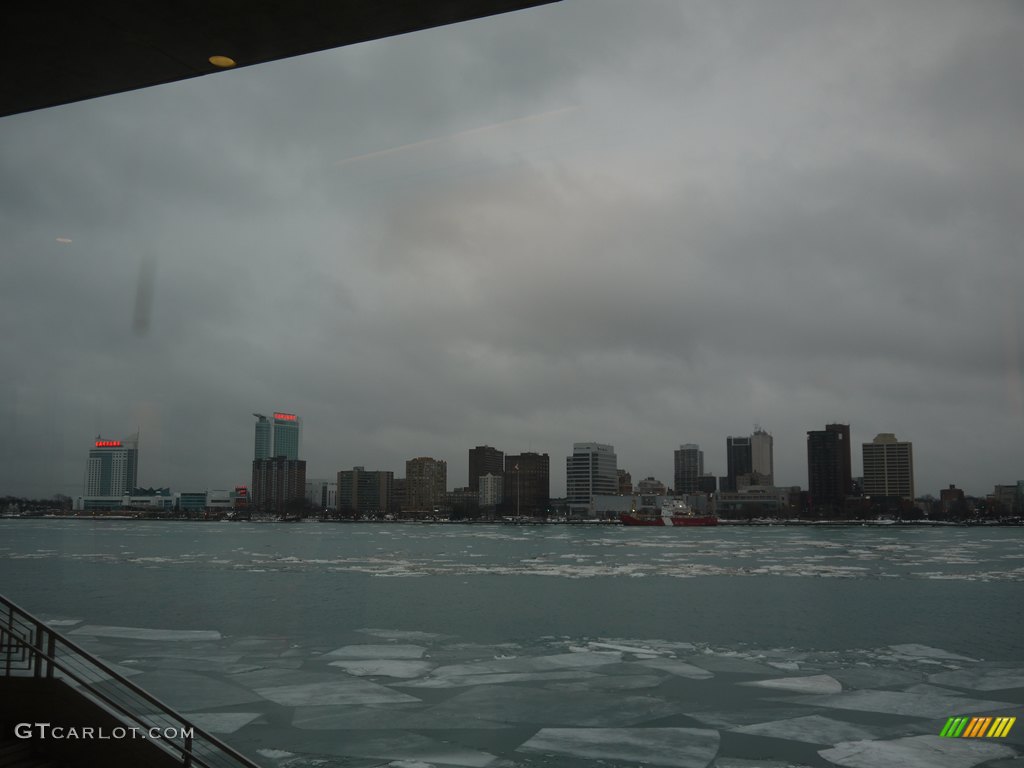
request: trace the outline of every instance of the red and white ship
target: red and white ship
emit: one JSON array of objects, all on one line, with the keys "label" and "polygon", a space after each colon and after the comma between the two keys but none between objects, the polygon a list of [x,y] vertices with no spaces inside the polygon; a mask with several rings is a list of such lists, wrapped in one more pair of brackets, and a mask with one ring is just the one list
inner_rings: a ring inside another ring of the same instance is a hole
[{"label": "red and white ship", "polygon": [[718,519],[713,516],[697,516],[692,509],[680,500],[667,500],[659,510],[640,511],[620,514],[621,523],[628,526],[714,526],[718,524]]}]

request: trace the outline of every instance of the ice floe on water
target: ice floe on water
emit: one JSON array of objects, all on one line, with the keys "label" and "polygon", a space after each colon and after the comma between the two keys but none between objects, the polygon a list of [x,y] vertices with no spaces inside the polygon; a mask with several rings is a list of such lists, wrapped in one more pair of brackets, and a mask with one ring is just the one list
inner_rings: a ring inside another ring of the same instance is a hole
[{"label": "ice floe on water", "polygon": [[405,679],[411,679],[420,677],[434,668],[434,664],[424,661],[385,659],[350,659],[330,662],[329,666],[337,667],[352,675],[361,676],[380,676]]},{"label": "ice floe on water", "polygon": [[373,704],[419,702],[417,698],[368,681],[352,678],[342,678],[338,680],[255,689],[257,694],[278,704],[290,706],[299,706],[317,704]]},{"label": "ice floe on water", "polygon": [[845,768],[968,768],[995,759],[1016,757],[1017,751],[996,742],[977,739],[958,739],[942,738],[936,735],[921,735],[886,741],[861,740],[840,743],[829,749],[818,751],[820,755],[828,761]]},{"label": "ice floe on water", "polygon": [[158,641],[218,641],[222,639],[221,632],[212,630],[192,630],[158,629],[116,626],[86,625],[67,633],[71,635],[80,635],[137,640]]},{"label": "ice floe on water", "polygon": [[[615,663],[621,660],[621,653],[617,651],[600,651],[596,652],[568,653],[529,657],[504,658],[485,661],[441,666],[433,670],[428,677],[411,685],[427,688],[448,688],[477,685],[489,682],[510,682],[537,679],[563,679],[584,676],[581,672],[564,673],[569,670],[583,670]],[[563,673],[557,676],[552,673]]]},{"label": "ice floe on water", "polygon": [[448,636],[435,633],[413,630],[404,630],[369,628],[361,628],[354,631],[391,640],[420,641],[432,641],[440,639]]},{"label": "ice floe on water", "polygon": [[935,673],[928,676],[929,682],[941,685],[984,691],[993,691],[1020,688],[1024,688],[1024,667],[996,667],[980,668],[974,667],[969,669],[954,670],[945,672]]},{"label": "ice floe on water", "polygon": [[887,646],[899,655],[907,658],[916,659],[953,660],[955,661],[976,662],[976,659],[929,646],[920,644],[900,644]]},{"label": "ice floe on water", "polygon": [[415,645],[387,644],[363,644],[361,645],[349,645],[331,651],[325,654],[326,657],[338,659],[421,659],[427,649],[423,646]]},{"label": "ice floe on water", "polygon": [[706,768],[718,751],[719,735],[715,730],[684,728],[544,728],[518,748],[519,752],[606,761],[620,761],[640,765],[666,766],[670,768]]},{"label": "ice floe on water", "polygon": [[713,673],[701,667],[685,662],[674,659],[658,658],[654,659],[640,659],[636,663],[647,668],[663,671],[675,676],[693,679],[706,679],[714,677]]},{"label": "ice floe on water", "polygon": [[595,691],[560,691],[520,686],[495,685],[471,688],[433,707],[433,713],[446,715],[453,727],[473,728],[475,721],[598,728],[605,727],[630,726],[681,713],[681,705],[662,698]]},{"label": "ice floe on water", "polygon": [[955,714],[965,714],[1001,710],[1016,707],[1013,703],[1002,701],[992,701],[972,699],[955,695],[946,695],[934,693],[911,693],[899,691],[858,690],[835,695],[801,697],[795,703],[808,704],[821,707],[919,717],[943,719]]},{"label": "ice floe on water", "polygon": [[191,712],[184,715],[190,722],[211,733],[218,734],[230,734],[259,718],[261,714],[257,712]]},{"label": "ice floe on water", "polygon": [[842,692],[842,684],[830,675],[814,675],[816,676],[780,678],[765,680],[743,682],[739,685],[760,687],[801,693],[830,694]]},{"label": "ice floe on water", "polygon": [[817,744],[833,745],[839,742],[877,738],[885,734],[887,729],[865,726],[816,715],[786,719],[734,727],[732,732]]}]

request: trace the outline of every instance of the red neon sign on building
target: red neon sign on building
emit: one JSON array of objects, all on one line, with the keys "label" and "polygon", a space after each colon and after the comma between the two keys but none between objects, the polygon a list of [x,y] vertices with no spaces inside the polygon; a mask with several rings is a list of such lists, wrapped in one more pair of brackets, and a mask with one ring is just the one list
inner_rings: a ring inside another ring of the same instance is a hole
[{"label": "red neon sign on building", "polygon": [[95,447],[99,448],[102,447],[122,447],[122,441],[97,440],[95,443]]},{"label": "red neon sign on building", "polygon": [[273,417],[277,420],[292,421],[297,421],[297,416],[293,414],[281,413],[275,412]]}]

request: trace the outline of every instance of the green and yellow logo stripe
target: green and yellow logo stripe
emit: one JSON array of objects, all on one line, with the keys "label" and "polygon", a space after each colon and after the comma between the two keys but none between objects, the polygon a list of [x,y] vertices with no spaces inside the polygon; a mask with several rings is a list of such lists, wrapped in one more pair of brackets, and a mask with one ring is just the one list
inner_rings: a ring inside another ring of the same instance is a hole
[{"label": "green and yellow logo stripe", "polygon": [[944,727],[940,733],[940,737],[953,738],[999,738],[1007,736],[1016,721],[1016,717],[953,717],[948,719]]}]

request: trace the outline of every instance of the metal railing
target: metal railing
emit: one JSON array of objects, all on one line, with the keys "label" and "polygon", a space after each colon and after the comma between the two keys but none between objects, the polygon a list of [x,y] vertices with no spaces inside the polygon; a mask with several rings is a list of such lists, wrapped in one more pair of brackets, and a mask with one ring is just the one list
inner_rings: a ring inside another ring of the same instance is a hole
[{"label": "metal railing", "polygon": [[25,677],[62,680],[84,697],[121,722],[126,729],[137,729],[135,733],[150,734],[157,728],[160,738],[148,740],[152,746],[162,749],[179,761],[183,768],[260,768],[259,765],[186,719],[79,646],[48,627],[43,622],[0,595],[0,677]]}]

